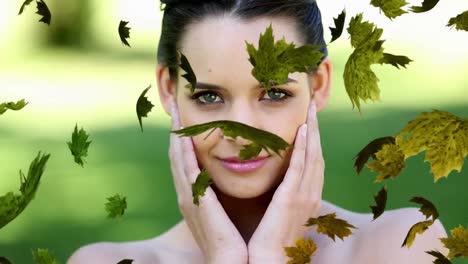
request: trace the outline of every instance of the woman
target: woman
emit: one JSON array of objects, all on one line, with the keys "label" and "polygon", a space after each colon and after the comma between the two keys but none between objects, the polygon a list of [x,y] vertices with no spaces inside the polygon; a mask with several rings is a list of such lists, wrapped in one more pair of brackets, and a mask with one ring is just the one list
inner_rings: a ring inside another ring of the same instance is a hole
[{"label": "woman", "polygon": [[[447,254],[438,238],[447,236],[443,227],[438,220],[422,235],[418,235],[411,249],[400,247],[410,227],[425,218],[417,209],[411,208],[388,211],[373,222],[371,215],[351,212],[322,200],[324,166],[316,114],[326,106],[330,94],[332,69],[330,60],[325,57],[313,73],[291,73],[286,84],[275,86],[268,93],[251,74],[252,66],[248,59],[246,42],[257,45],[260,36],[271,24],[276,40],[285,37],[287,43],[293,42],[298,46],[306,44],[325,45],[320,13],[314,1],[263,0],[239,1],[167,1],[158,53],[157,77],[160,99],[165,111],[172,116],[172,130],[217,120],[233,120],[276,134],[294,146],[286,151],[282,157],[262,151],[255,166],[249,170],[243,170],[233,160],[248,141],[239,137],[233,138],[223,136],[219,128],[205,140],[208,131],[192,138],[171,134],[169,156],[180,209],[185,219],[160,236],[148,240],[125,243],[99,243],[82,247],[69,260],[69,264],[116,263],[123,259],[133,259],[137,263],[288,263],[283,247],[292,246],[298,238],[312,238],[318,247],[312,258],[312,263],[431,263],[433,258],[424,251],[437,250]],[[351,236],[335,241],[305,225],[307,218],[334,213],[356,227]],[[193,205],[191,187],[202,167],[207,170],[214,182],[200,200],[200,206]],[[181,75],[177,50],[181,51],[188,59],[197,77],[196,89],[192,95],[187,82]],[[324,47],[321,53],[328,54]]]}]

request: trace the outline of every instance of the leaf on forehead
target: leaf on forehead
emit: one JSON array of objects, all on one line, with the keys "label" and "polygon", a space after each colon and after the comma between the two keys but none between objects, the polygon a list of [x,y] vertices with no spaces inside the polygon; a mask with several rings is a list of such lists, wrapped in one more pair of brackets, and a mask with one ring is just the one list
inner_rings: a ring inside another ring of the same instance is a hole
[{"label": "leaf on forehead", "polygon": [[354,164],[355,169],[358,174],[361,172],[365,164],[369,159],[371,157],[376,158],[374,154],[380,150],[381,150],[382,146],[386,144],[395,144],[395,138],[390,136],[388,136],[384,137],[378,138],[372,141],[363,148],[353,159],[355,159],[356,160]]},{"label": "leaf on forehead", "polygon": [[193,182],[191,186],[192,187],[192,191],[193,203],[198,206],[199,206],[199,198],[204,195],[206,190],[213,182],[207,170],[203,169],[198,175],[194,184]]},{"label": "leaf on forehead", "polygon": [[370,206],[371,209],[373,213],[373,220],[377,219],[380,215],[382,215],[385,210],[387,201],[387,189],[385,185],[378,193],[378,194],[374,196],[374,201],[375,199],[376,205],[374,206]]},{"label": "leaf on forehead", "polygon": [[8,110],[11,110],[16,111],[20,110],[25,107],[28,103],[29,102],[25,102],[25,99],[22,99],[16,102],[11,102],[1,103],[0,106],[0,116]]},{"label": "leaf on forehead", "polygon": [[125,45],[129,47],[131,47],[127,40],[127,38],[130,38],[130,28],[126,26],[129,22],[127,21],[120,21],[118,29],[119,36],[121,40],[121,42]]},{"label": "leaf on forehead", "polygon": [[422,234],[432,225],[434,221],[432,220],[429,220],[425,221],[419,222],[413,225],[408,232],[401,247],[407,246],[409,249],[413,243],[415,239],[417,234]]},{"label": "leaf on forehead", "polygon": [[439,216],[438,210],[436,208],[433,203],[423,197],[417,196],[418,197],[413,197],[410,201],[421,205],[420,211],[426,216],[426,220],[427,219],[432,216],[432,220],[434,220],[438,218]]},{"label": "leaf on forehead", "polygon": [[460,224],[459,227],[452,229],[451,232],[452,237],[448,238],[440,238],[441,241],[444,245],[449,251],[448,257],[449,259],[456,258],[467,258],[468,256],[468,229],[464,227]]},{"label": "leaf on forehead", "polygon": [[344,8],[343,11],[339,14],[337,18],[334,18],[334,22],[335,28],[329,27],[331,32],[332,38],[330,42],[331,43],[338,39],[341,36],[344,29],[344,27],[346,16],[346,12]]},{"label": "leaf on forehead", "polygon": [[142,117],[147,117],[147,114],[151,111],[154,106],[148,99],[149,98],[145,97],[146,94],[151,87],[151,85],[148,85],[150,86],[146,88],[139,97],[137,101],[136,109],[137,115],[141,129],[142,133],[143,132],[142,119]]},{"label": "leaf on forehead", "polygon": [[432,9],[436,6],[439,1],[440,0],[424,0],[421,6],[411,6],[409,10],[415,13],[419,13],[426,12]]},{"label": "leaf on forehead", "polygon": [[397,69],[401,69],[399,67],[401,66],[405,68],[412,60],[407,57],[408,56],[395,55],[387,53],[383,53],[384,56],[380,62],[382,64],[389,64],[397,68]]},{"label": "leaf on forehead", "polygon": [[396,178],[405,166],[405,157],[403,153],[398,144],[385,144],[375,155],[375,160],[371,162],[367,163],[367,167],[374,172],[380,173],[374,182],[378,183],[391,177]]},{"label": "leaf on forehead", "polygon": [[391,19],[395,18],[404,14],[409,13],[401,8],[409,4],[404,0],[371,0],[371,4],[376,7],[380,8],[380,10],[384,12],[385,16],[386,16]]},{"label": "leaf on forehead", "polygon": [[5,257],[0,256],[0,264],[12,264],[12,262]]},{"label": "leaf on forehead", "polygon": [[19,15],[21,15],[23,12],[25,7],[30,4],[33,0],[25,0],[22,5],[18,14]]},{"label": "leaf on forehead", "polygon": [[344,237],[353,234],[350,228],[357,228],[346,221],[338,218],[336,218],[336,213],[331,213],[326,215],[320,216],[317,218],[309,218],[305,226],[311,227],[312,226],[317,225],[317,232],[322,233],[328,236],[335,241],[335,236],[339,237],[342,241]]},{"label": "leaf on forehead", "polygon": [[52,253],[47,249],[43,249],[39,248],[40,249],[32,250],[32,254],[35,262],[37,264],[58,264],[58,262]]},{"label": "leaf on forehead", "polygon": [[181,56],[180,58],[181,62],[180,66],[186,73],[183,75],[181,76],[184,77],[189,83],[190,89],[193,94],[194,91],[196,86],[197,80],[196,76],[186,56],[179,51]]},{"label": "leaf on forehead", "polygon": [[284,247],[287,256],[291,258],[287,263],[288,264],[305,264],[310,263],[312,255],[313,255],[317,248],[316,244],[314,243],[312,239],[306,239],[302,238],[297,240],[296,239],[295,245],[297,246],[293,247]]},{"label": "leaf on forehead", "polygon": [[464,11],[464,12],[460,14],[455,17],[450,18],[448,23],[447,25],[448,27],[452,27],[455,26],[456,30],[461,30],[468,31],[468,11]]},{"label": "leaf on forehead", "polygon": [[50,25],[51,19],[51,13],[46,4],[43,0],[37,0],[37,12],[35,12],[43,17],[39,20],[39,22],[43,22],[49,25]]},{"label": "leaf on forehead", "polygon": [[108,201],[106,202],[105,207],[106,210],[108,215],[107,216],[108,218],[112,218],[114,219],[118,217],[122,217],[124,215],[125,211],[127,208],[127,204],[126,197],[119,194],[107,198]]},{"label": "leaf on forehead", "polygon": [[435,257],[437,258],[432,262],[435,264],[452,264],[452,263],[448,258],[438,251],[434,250],[430,251],[425,251],[426,253],[431,255]]},{"label": "leaf on forehead", "polygon": [[249,60],[254,67],[252,70],[252,74],[264,87],[268,92],[272,85],[281,85],[285,84],[289,74],[295,72],[303,72],[308,73],[317,68],[323,55],[319,50],[322,47],[313,45],[306,45],[296,48],[295,43],[286,43],[285,37],[275,43],[272,26],[270,25],[263,34],[260,34],[258,50],[251,44],[246,41],[247,49],[249,56]]},{"label": "leaf on forehead", "polygon": [[77,123],[72,134],[72,141],[67,143],[72,155],[74,156],[74,160],[75,162],[83,167],[84,166],[84,162],[83,158],[87,156],[88,154],[88,150],[89,146],[92,141],[87,141],[89,136],[83,128],[82,128],[78,131],[77,127]]}]

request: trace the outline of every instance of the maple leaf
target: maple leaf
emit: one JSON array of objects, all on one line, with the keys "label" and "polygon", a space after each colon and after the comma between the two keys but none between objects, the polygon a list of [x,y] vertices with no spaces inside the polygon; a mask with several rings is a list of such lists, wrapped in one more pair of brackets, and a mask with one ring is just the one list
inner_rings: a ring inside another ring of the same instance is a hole
[{"label": "maple leaf", "polygon": [[27,178],[20,169],[20,179],[21,183],[20,188],[20,195],[12,193],[14,192],[10,192],[0,197],[0,229],[17,217],[20,213],[21,214],[34,197],[38,187],[47,162],[50,156],[50,154],[41,155],[41,152],[39,152],[35,159],[31,163],[29,168]]},{"label": "maple leaf", "polygon": [[295,245],[297,246],[293,247],[284,247],[285,252],[288,257],[293,258],[286,263],[288,264],[305,264],[310,263],[311,259],[311,257],[314,253],[316,251],[317,247],[313,240],[308,238],[307,240],[303,238],[296,240]]},{"label": "maple leaf", "polygon": [[450,113],[442,111],[435,110],[431,112],[423,112],[415,119],[409,122],[396,136],[397,140],[402,142],[399,145],[405,156],[405,159],[426,150],[425,161],[431,163],[431,171],[434,176],[434,182],[436,182],[442,177],[447,177],[449,173],[453,170],[461,171],[465,158],[468,153],[468,119],[460,118]]},{"label": "maple leaf", "polygon": [[401,171],[405,166],[404,161],[405,157],[398,144],[385,144],[375,155],[376,159],[374,161],[367,163],[367,167],[374,172],[380,173],[374,182],[380,182],[389,178],[392,177],[394,178],[398,176]]},{"label": "maple leaf", "polygon": [[449,19],[449,21],[447,25],[449,27],[453,27],[454,25],[457,30],[461,30],[468,31],[468,10],[460,14],[455,17]]},{"label": "maple leaf", "polygon": [[37,7],[37,12],[35,12],[43,17],[39,20],[39,22],[43,22],[49,25],[50,25],[51,19],[51,13],[46,4],[43,0],[38,0],[36,1]]},{"label": "maple leaf", "polygon": [[146,88],[139,97],[137,101],[136,109],[137,115],[141,129],[142,133],[143,132],[142,119],[142,117],[147,117],[147,114],[151,111],[154,106],[148,99],[149,98],[145,97],[146,94],[151,87],[151,85],[148,85],[150,86]]},{"label": "maple leaf", "polygon": [[312,226],[317,225],[317,232],[325,234],[335,241],[335,236],[338,236],[342,241],[343,238],[352,234],[351,228],[357,228],[344,220],[336,218],[336,213],[331,213],[326,215],[320,216],[317,218],[309,218],[305,226],[311,227]]},{"label": "maple leaf", "polygon": [[411,6],[409,10],[415,13],[419,13],[426,12],[430,10],[436,6],[439,1],[440,0],[424,0],[421,6]]},{"label": "maple leaf", "polygon": [[0,264],[12,264],[12,262],[5,257],[0,256]]},{"label": "maple leaf", "polygon": [[459,225],[459,227],[452,229],[451,232],[452,237],[450,238],[440,238],[440,239],[444,245],[449,251],[448,258],[450,259],[454,258],[463,257],[465,258],[468,257],[468,229],[464,228],[463,226]]},{"label": "maple leaf", "polygon": [[259,153],[258,148],[265,149],[270,155],[269,149],[273,150],[276,153],[281,156],[280,150],[291,147],[291,145],[276,135],[238,122],[226,120],[220,120],[218,121],[213,121],[208,123],[200,124],[173,131],[171,133],[181,134],[183,136],[195,136],[204,132],[210,129],[212,129],[208,135],[203,139],[205,139],[217,128],[222,129],[224,135],[235,139],[238,136],[244,138],[253,142],[253,143],[244,146],[240,153],[239,159],[246,160],[256,157]]},{"label": "maple leaf", "polygon": [[371,0],[371,4],[376,7],[380,8],[380,10],[384,12],[385,16],[386,16],[390,19],[400,16],[409,12],[403,11],[405,10],[401,9],[409,3],[404,0]]},{"label": "maple leaf", "polygon": [[25,99],[21,99],[21,100],[15,103],[16,102],[11,102],[1,103],[0,106],[0,116],[8,110],[11,110],[16,111],[20,110],[25,107],[28,103],[29,102],[25,102]]},{"label": "maple leaf", "polygon": [[129,47],[131,47],[127,40],[127,38],[130,38],[130,28],[126,26],[129,22],[127,21],[120,21],[118,29],[118,32],[122,43],[125,45]]},{"label": "maple leaf", "polygon": [[406,56],[389,54],[390,53],[383,53],[384,56],[380,62],[382,64],[389,64],[397,68],[398,69],[400,69],[399,66],[406,68],[406,65],[413,61]]},{"label": "maple leaf", "polygon": [[189,87],[192,93],[194,92],[196,86],[197,80],[196,76],[188,60],[185,55],[180,52],[181,58],[181,62],[180,67],[187,73],[183,75],[182,75],[189,83]]},{"label": "maple leaf", "polygon": [[410,248],[414,241],[417,234],[421,234],[423,233],[433,224],[434,220],[429,220],[425,221],[419,222],[413,225],[407,234],[401,247],[408,246],[406,247]]},{"label": "maple leaf", "polygon": [[212,184],[212,180],[209,174],[206,169],[203,169],[198,175],[195,182],[191,185],[192,189],[193,203],[199,206],[199,198],[200,196],[204,196],[206,189]]},{"label": "maple leaf", "polygon": [[51,252],[47,249],[42,249],[38,248],[40,249],[32,250],[32,253],[34,260],[36,264],[58,264],[58,262]]},{"label": "maple leaf", "polygon": [[346,12],[344,8],[343,11],[339,14],[337,18],[334,18],[334,22],[335,28],[329,27],[329,28],[331,31],[332,38],[330,42],[331,43],[339,38],[342,34],[344,27],[346,16]]},{"label": "maple leaf", "polygon": [[316,45],[306,45],[296,48],[294,43],[286,43],[284,37],[275,43],[273,34],[272,25],[270,25],[263,34],[260,34],[258,50],[251,44],[246,41],[247,49],[249,56],[249,60],[254,67],[252,70],[252,74],[264,87],[268,92],[272,85],[281,85],[285,83],[288,77],[289,73],[298,72],[303,72],[308,73],[317,68],[323,56],[319,49],[323,47]]},{"label": "maple leaf", "polygon": [[87,141],[89,136],[84,130],[82,127],[78,133],[77,127],[77,123],[74,130],[72,134],[72,140],[71,142],[67,142],[67,144],[71,152],[74,157],[74,161],[78,164],[80,164],[83,168],[83,157],[86,157],[87,155],[88,150],[89,146],[92,141]]},{"label": "maple leaf", "polygon": [[390,136],[386,136],[386,137],[377,138],[366,145],[353,159],[355,159],[356,160],[354,164],[355,169],[358,174],[361,172],[365,164],[372,155],[372,159],[376,159],[375,153],[377,153],[380,149],[381,151],[382,146],[386,144],[395,144],[395,138]]},{"label": "maple leaf", "polygon": [[444,256],[443,254],[438,251],[433,250],[431,251],[424,251],[427,253],[435,257],[437,257],[436,258],[433,263],[436,264],[451,264],[451,261]]},{"label": "maple leaf", "polygon": [[25,7],[30,4],[33,0],[25,0],[22,5],[18,14],[19,15],[21,15],[23,12]]},{"label": "maple leaf", "polygon": [[124,259],[120,261],[116,264],[132,264],[134,260],[130,259]]},{"label": "maple leaf", "polygon": [[431,216],[433,221],[439,217],[439,214],[436,208],[433,203],[423,197],[417,196],[418,197],[414,197],[409,201],[414,202],[420,204],[421,204],[420,212],[421,211],[426,217],[427,220]]},{"label": "maple leaf", "polygon": [[382,215],[385,210],[386,206],[387,198],[387,189],[385,185],[378,193],[378,194],[374,196],[374,201],[375,199],[376,205],[374,206],[370,206],[371,209],[373,213],[373,220],[377,219],[380,215]]},{"label": "maple leaf", "polygon": [[121,196],[118,194],[115,195],[107,198],[108,202],[105,204],[105,208],[108,214],[108,218],[115,218],[123,216],[127,207],[127,203],[126,198],[125,196]]}]

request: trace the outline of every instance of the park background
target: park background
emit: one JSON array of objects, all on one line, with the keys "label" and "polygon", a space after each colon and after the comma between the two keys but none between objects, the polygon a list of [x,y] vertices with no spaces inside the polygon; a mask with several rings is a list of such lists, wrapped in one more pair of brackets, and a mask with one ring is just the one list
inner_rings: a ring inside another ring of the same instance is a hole
[{"label": "park background", "polygon": [[[155,80],[156,51],[162,14],[157,0],[66,0],[46,0],[53,16],[50,27],[40,22],[33,2],[21,16],[17,15],[23,1],[1,0],[0,5],[0,102],[16,101],[25,98],[29,104],[21,111],[8,111],[0,117],[0,195],[20,189],[18,170],[26,172],[39,150],[51,154],[35,198],[20,216],[0,230],[0,256],[6,256],[15,263],[33,263],[31,249],[49,248],[62,263],[81,245],[101,241],[123,241],[147,239],[162,233],[180,220],[168,159],[170,119],[162,109],[158,98]],[[406,69],[399,70],[389,65],[372,67],[380,79],[381,102],[363,104],[362,114],[352,107],[344,88],[342,74],[347,59],[352,51],[346,30],[340,39],[329,46],[329,53],[334,65],[333,89],[329,105],[319,116],[322,143],[326,166],[324,199],[351,210],[370,214],[369,205],[374,204],[373,196],[382,186],[373,182],[376,175],[367,169],[358,177],[353,169],[353,156],[372,139],[396,133],[421,112],[435,109],[448,111],[462,117],[468,117],[468,33],[446,27],[448,19],[468,9],[466,0],[441,1],[432,11],[420,14],[408,13],[391,21],[366,1],[319,0],[327,41],[331,38],[328,27],[333,26],[333,20],[345,7],[348,14],[346,24],[357,12],[364,12],[364,18],[384,29],[385,52],[407,56],[414,60]],[[388,181],[388,209],[416,206],[408,201],[417,194],[426,197],[437,206],[447,232],[460,224],[466,226],[468,222],[468,169],[466,163],[461,173],[453,172],[447,177],[434,184],[429,164],[424,162],[424,154],[409,159],[406,167],[398,179]],[[86,129],[92,140],[84,168],[75,163],[66,142],[70,140],[75,124]],[[128,208],[124,216],[117,220],[107,219],[104,207],[107,198],[117,193],[127,196]],[[143,90],[151,84],[148,96],[155,106],[147,119],[143,118],[144,132],[140,132],[135,109],[136,101]],[[131,49],[121,44],[117,29],[120,20],[129,21]],[[421,1],[409,1],[417,5]]]}]

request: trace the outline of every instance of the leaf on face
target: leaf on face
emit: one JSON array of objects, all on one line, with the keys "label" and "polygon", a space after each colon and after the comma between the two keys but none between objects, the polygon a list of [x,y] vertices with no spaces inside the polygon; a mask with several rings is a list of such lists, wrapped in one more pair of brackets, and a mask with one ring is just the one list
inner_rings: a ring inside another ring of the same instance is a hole
[{"label": "leaf on face", "polygon": [[1,103],[0,106],[0,116],[8,110],[12,110],[16,111],[20,110],[25,107],[28,103],[29,102],[25,102],[25,99],[21,99],[21,100],[15,103],[16,102],[11,102]]},{"label": "leaf on face", "polygon": [[132,264],[134,260],[130,259],[124,259],[120,261],[116,264]]},{"label": "leaf on face", "polygon": [[193,203],[199,206],[199,200],[200,196],[204,196],[206,189],[212,184],[212,180],[206,169],[203,169],[198,175],[196,179],[195,183],[192,183],[192,189]]},{"label": "leaf on face", "polygon": [[269,149],[281,156],[280,151],[289,148],[291,145],[276,135],[238,122],[226,120],[221,120],[187,127],[179,130],[171,131],[171,133],[175,133],[184,136],[195,136],[211,129],[210,133],[205,138],[205,139],[217,128],[222,129],[224,135],[235,139],[238,136],[251,141],[256,145],[247,145],[241,152],[240,159],[244,160],[256,157],[251,155],[258,154],[258,148],[260,147],[270,153]]},{"label": "leaf on face", "polygon": [[39,22],[43,22],[49,25],[50,25],[51,19],[51,13],[46,4],[43,0],[37,0],[37,11],[36,13],[43,17],[39,20]]},{"label": "leaf on face", "polygon": [[12,262],[5,257],[0,256],[0,264],[12,264]]},{"label": "leaf on face", "polygon": [[33,0],[25,0],[22,5],[18,14],[19,15],[21,15],[23,12],[25,7],[30,4]]},{"label": "leaf on face", "polygon": [[468,11],[464,11],[464,12],[460,14],[455,17],[449,19],[449,21],[447,25],[448,27],[452,27],[455,26],[456,30],[461,30],[468,31]]},{"label": "leaf on face", "polygon": [[468,256],[468,229],[464,228],[463,226],[459,225],[459,227],[452,229],[451,232],[452,237],[450,238],[440,238],[440,239],[444,245],[449,251],[448,257],[449,259],[462,257],[463,258],[467,258]]},{"label": "leaf on face", "polygon": [[374,172],[380,173],[374,182],[380,182],[387,179],[391,177],[396,178],[405,166],[404,158],[405,157],[398,144],[385,144],[375,155],[375,160],[371,162],[367,163],[367,167]]},{"label": "leaf on face", "polygon": [[13,192],[9,192],[1,197],[0,195],[0,229],[6,225],[18,216],[24,210],[34,197],[38,187],[47,162],[50,156],[50,154],[41,155],[41,152],[39,152],[35,159],[31,162],[27,176],[24,175],[20,169],[20,179],[21,183],[20,188],[20,194],[14,194]]},{"label": "leaf on face", "polygon": [[312,239],[306,239],[302,238],[295,241],[296,246],[294,247],[284,247],[287,256],[291,258],[287,263],[288,264],[305,264],[310,263],[312,255],[313,255],[317,248],[315,243],[314,243]]},{"label": "leaf on face", "polygon": [[122,43],[127,46],[130,47],[130,45],[127,40],[127,38],[130,38],[130,28],[126,26],[129,22],[130,21],[120,21],[118,29],[119,35]]},{"label": "leaf on face", "polygon": [[142,119],[142,117],[147,117],[147,114],[151,111],[154,106],[148,99],[149,98],[145,97],[146,94],[151,87],[151,85],[149,85],[149,87],[145,89],[139,97],[137,101],[136,109],[137,115],[141,129],[142,133],[143,132]]},{"label": "leaf on face", "polygon": [[382,64],[389,64],[397,68],[398,69],[400,69],[399,66],[406,68],[406,65],[413,61],[406,56],[396,55],[395,55],[387,53],[383,53],[384,56],[380,62]]},{"label": "leaf on face", "polygon": [[118,194],[114,195],[114,196],[107,198],[108,202],[106,202],[105,207],[106,210],[108,214],[107,217],[110,218],[114,219],[118,217],[122,217],[124,214],[127,207],[127,203],[126,198],[125,196],[121,196]]},{"label": "leaf on face", "polygon": [[339,38],[342,34],[344,27],[346,16],[346,12],[344,8],[343,11],[339,14],[337,18],[334,18],[334,22],[335,28],[329,27],[331,31],[332,38],[330,42],[331,43]]},{"label": "leaf on face", "polygon": [[415,13],[419,13],[426,12],[430,10],[436,6],[439,1],[440,0],[424,0],[421,6],[411,6],[409,10]]},{"label": "leaf on face", "polygon": [[371,4],[376,7],[380,8],[388,18],[392,19],[396,17],[397,17],[409,12],[403,11],[405,10],[401,9],[409,3],[404,0],[371,0]]},{"label": "leaf on face", "polygon": [[430,251],[424,251],[427,253],[437,258],[432,262],[435,264],[452,264],[450,260],[446,258],[443,254],[438,251],[434,250]]},{"label": "leaf on face", "polygon": [[181,62],[180,66],[186,73],[183,75],[181,76],[184,77],[189,83],[190,89],[193,94],[194,91],[196,86],[197,80],[196,76],[188,60],[185,55],[180,52],[181,58]]},{"label": "leaf on face", "polygon": [[74,157],[75,162],[83,167],[84,166],[84,162],[83,157],[86,157],[88,153],[87,154],[89,146],[92,141],[87,141],[89,136],[82,127],[79,132],[77,129],[77,123],[74,130],[72,134],[72,140],[71,142],[67,142],[67,144],[71,152]]},{"label": "leaf on face", "polygon": [[32,254],[35,262],[37,264],[58,264],[58,262],[52,253],[47,249],[35,249],[37,250],[32,250]]},{"label": "leaf on face", "polygon": [[405,156],[405,159],[426,150],[425,161],[431,163],[431,171],[434,176],[434,181],[437,182],[440,178],[445,177],[453,170],[461,171],[465,158],[468,153],[468,119],[460,118],[450,113],[442,111],[435,110],[431,112],[423,112],[415,119],[409,122],[403,130],[398,133],[396,137],[398,141],[401,141],[400,146]]},{"label": "leaf on face", "polygon": [[432,216],[432,220],[436,220],[439,216],[438,210],[436,208],[433,203],[423,197],[417,196],[418,197],[414,197],[409,201],[416,203],[421,204],[421,206],[420,211],[426,216],[426,220],[427,219]]},{"label": "leaf on face", "polygon": [[331,213],[326,215],[320,216],[317,218],[309,218],[305,226],[311,227],[312,226],[317,225],[317,232],[322,233],[328,236],[335,241],[335,236],[338,236],[342,241],[344,236],[345,237],[353,234],[350,228],[357,228],[344,220],[336,218],[336,213]]},{"label": "leaf on face", "polygon": [[432,225],[434,221],[432,220],[429,220],[425,221],[419,222],[413,225],[407,234],[401,247],[408,246],[406,247],[410,248],[414,241],[417,234],[421,234],[423,233]]},{"label": "leaf on face", "polygon": [[375,199],[376,205],[374,206],[370,206],[371,209],[373,213],[373,220],[377,219],[380,215],[382,215],[385,210],[386,206],[387,198],[387,189],[385,185],[378,193],[378,194],[374,196],[374,201]]},{"label": "leaf on face", "polygon": [[376,159],[375,153],[377,153],[380,149],[381,151],[382,146],[386,144],[395,144],[395,138],[391,137],[392,136],[388,136],[386,137],[378,138],[372,141],[361,150],[353,159],[355,159],[356,160],[354,164],[355,169],[358,174],[361,172],[365,164],[370,159],[368,158],[372,157]]},{"label": "leaf on face", "polygon": [[323,55],[319,50],[321,46],[307,45],[296,48],[294,43],[286,43],[284,37],[275,43],[273,33],[271,23],[264,33],[260,35],[259,41],[258,50],[251,44],[246,41],[247,49],[249,56],[249,60],[254,67],[251,74],[262,84],[266,91],[270,90],[272,85],[281,85],[286,83],[289,73],[298,72],[303,72],[308,73],[317,68]]}]

